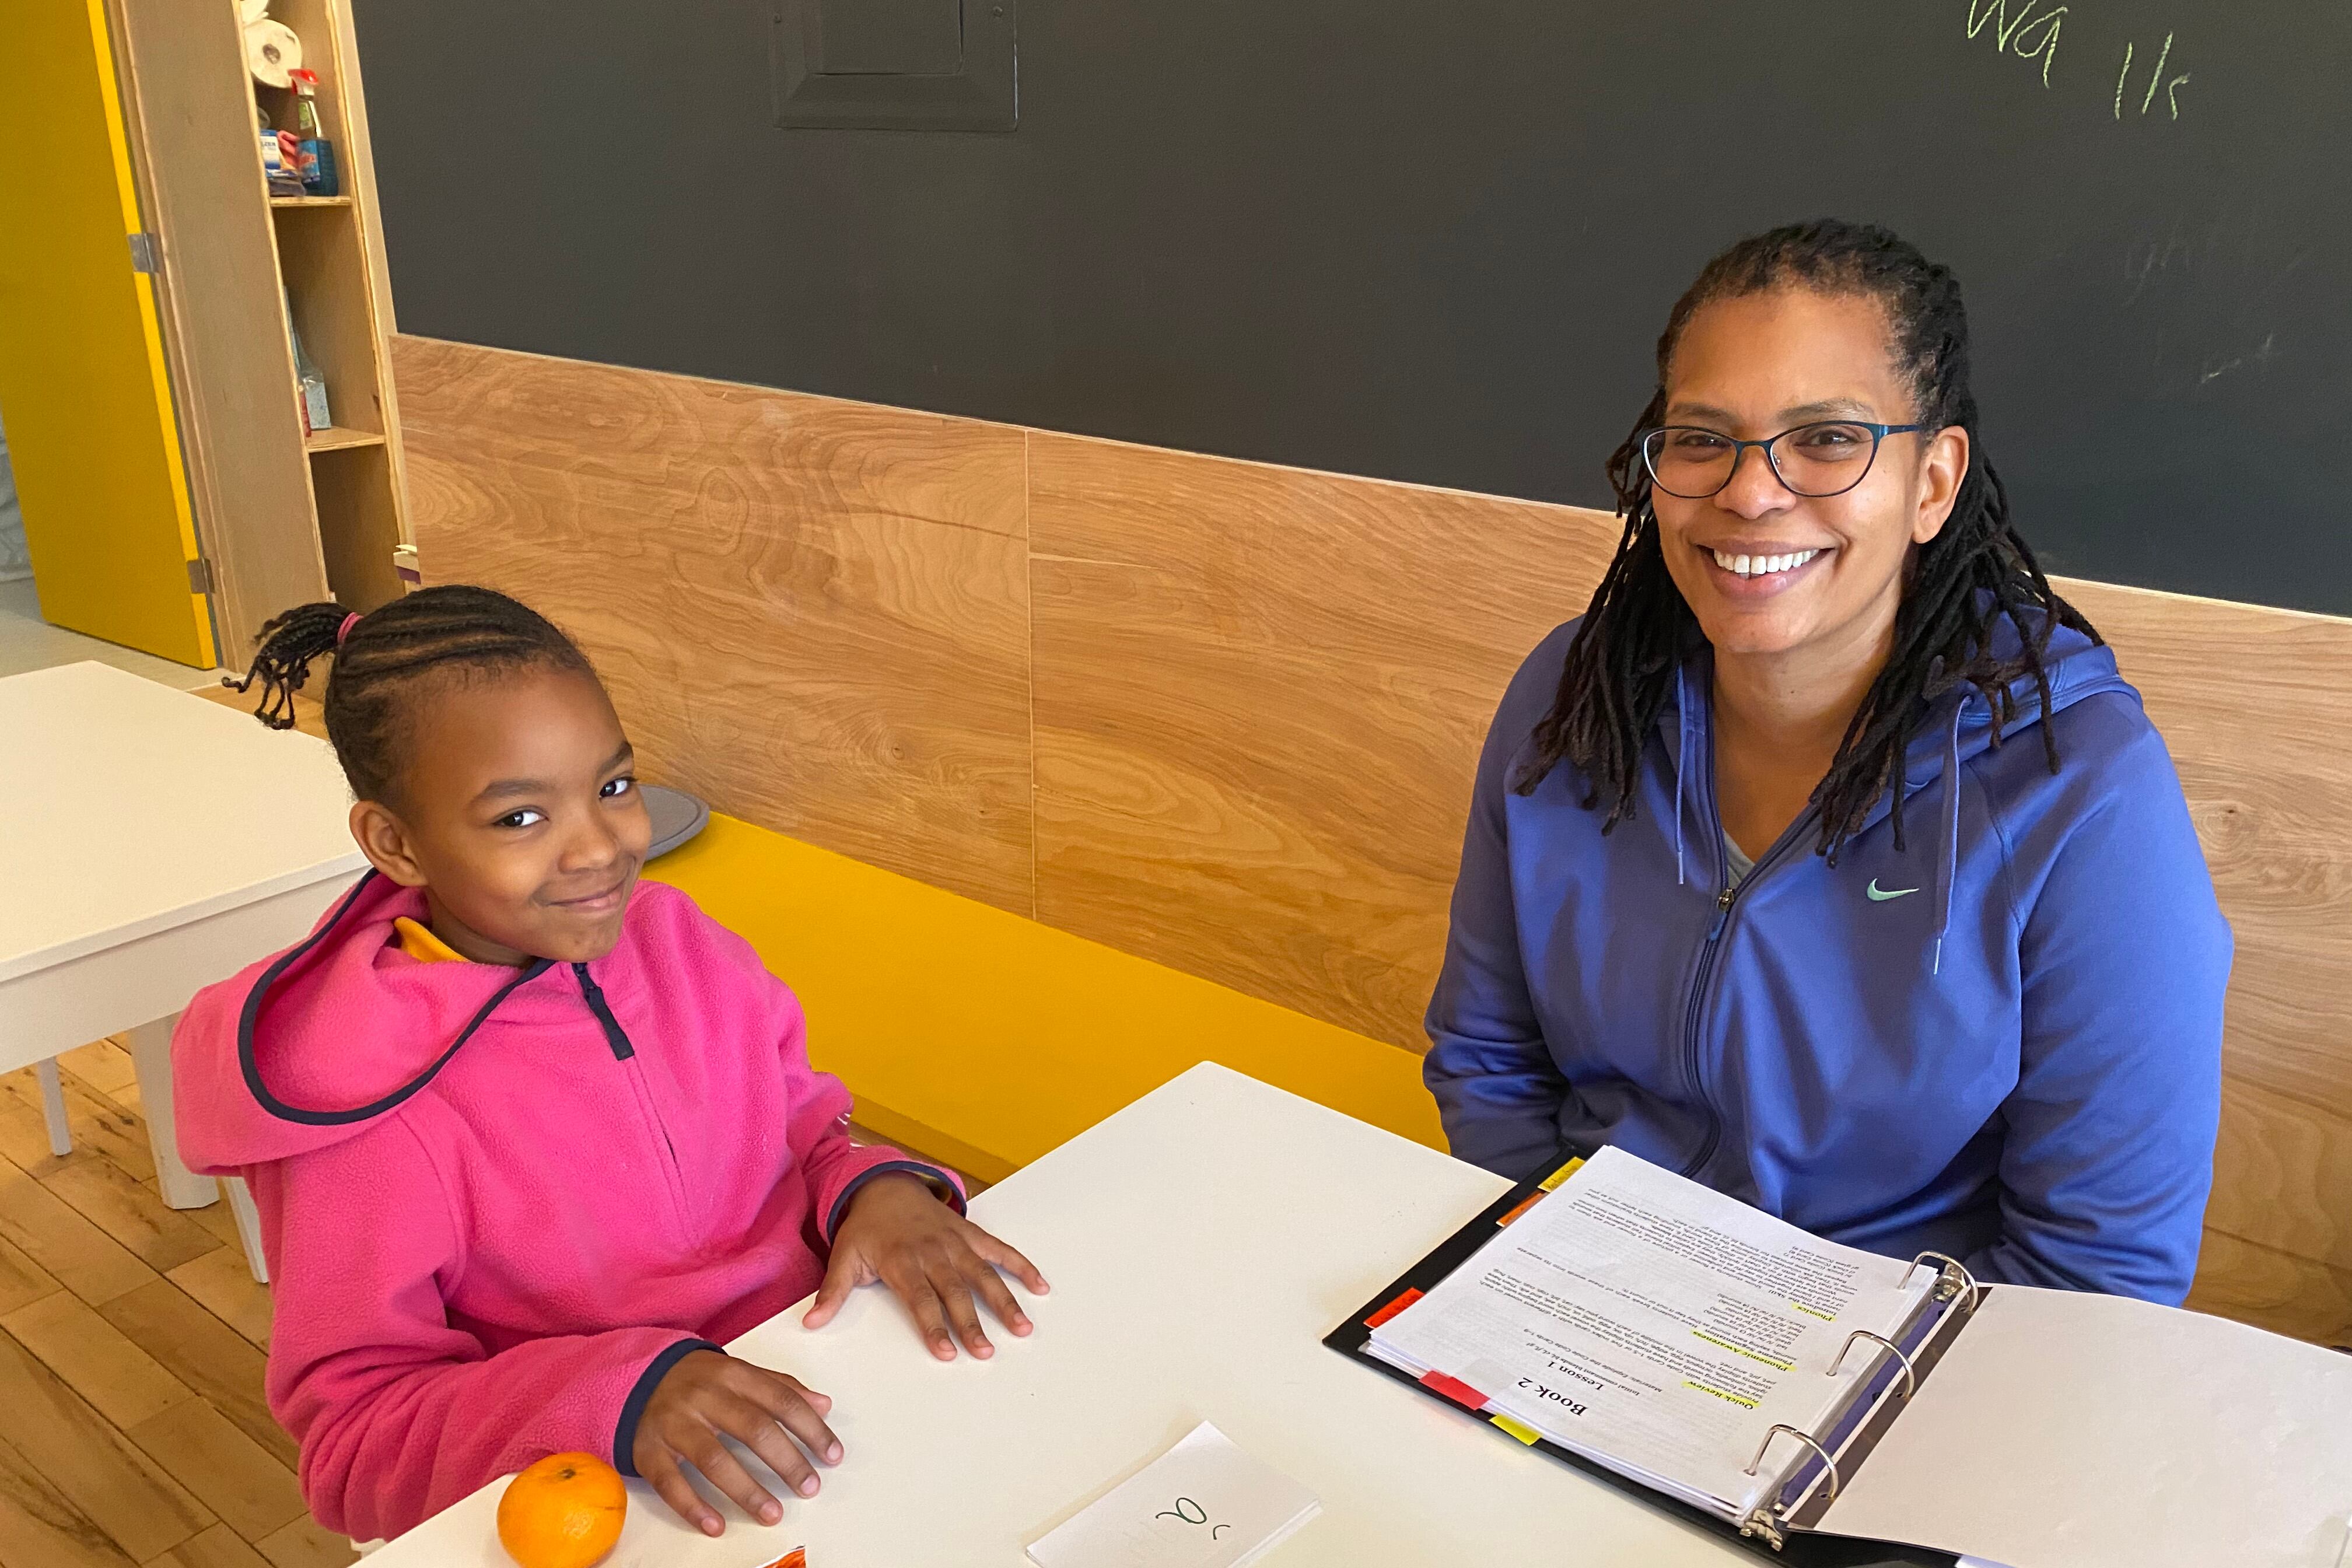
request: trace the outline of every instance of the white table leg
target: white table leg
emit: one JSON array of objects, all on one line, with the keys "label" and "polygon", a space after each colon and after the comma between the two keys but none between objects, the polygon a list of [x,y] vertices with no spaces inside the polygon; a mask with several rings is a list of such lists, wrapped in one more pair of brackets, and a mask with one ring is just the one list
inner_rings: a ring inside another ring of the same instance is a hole
[{"label": "white table leg", "polygon": [[237,1176],[221,1179],[220,1185],[226,1197],[235,1219],[250,1272],[256,1282],[268,1285],[268,1278],[257,1208],[245,1181]]},{"label": "white table leg", "polygon": [[163,1198],[169,1206],[182,1209],[205,1207],[217,1200],[219,1189],[214,1179],[195,1175],[184,1165],[177,1152],[169,1043],[178,1015],[130,1029],[128,1036]]},{"label": "white table leg", "polygon": [[73,1148],[57,1058],[48,1058],[37,1064],[37,1075],[41,1089],[46,1124],[52,1153],[60,1157],[71,1154]]}]

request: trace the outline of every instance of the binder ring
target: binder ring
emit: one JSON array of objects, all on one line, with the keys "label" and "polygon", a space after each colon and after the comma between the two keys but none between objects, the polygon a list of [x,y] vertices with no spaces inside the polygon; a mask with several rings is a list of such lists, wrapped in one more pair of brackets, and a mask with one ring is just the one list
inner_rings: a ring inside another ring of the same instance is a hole
[{"label": "binder ring", "polygon": [[1960,1294],[1960,1282],[1964,1282],[1972,1306],[1981,1289],[1970,1271],[1957,1259],[1939,1252],[1925,1251],[1916,1256],[1898,1284],[1898,1289],[1906,1284],[1915,1270],[1931,1259],[1941,1265],[1941,1279],[1936,1291],[1939,1299],[1950,1300]]},{"label": "binder ring", "polygon": [[1834,1500],[1840,1489],[1841,1480],[1835,1461],[1827,1449],[1811,1435],[1788,1424],[1774,1424],[1767,1432],[1753,1460],[1744,1472],[1747,1476],[1756,1476],[1775,1435],[1785,1433],[1807,1446],[1823,1463],[1829,1480],[1828,1500]]},{"label": "binder ring", "polygon": [[1904,1376],[1904,1398],[1906,1402],[1916,1390],[1916,1370],[1909,1357],[1891,1340],[1867,1330],[1857,1330],[1850,1333],[1838,1356],[1827,1372],[1827,1375],[1835,1376],[1842,1369],[1847,1355],[1854,1342],[1860,1339],[1874,1342],[1894,1356],[1901,1366]]}]

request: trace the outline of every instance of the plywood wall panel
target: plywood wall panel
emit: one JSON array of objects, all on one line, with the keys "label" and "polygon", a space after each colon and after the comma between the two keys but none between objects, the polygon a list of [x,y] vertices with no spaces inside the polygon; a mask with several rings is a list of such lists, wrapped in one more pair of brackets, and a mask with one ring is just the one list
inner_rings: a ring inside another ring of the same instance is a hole
[{"label": "plywood wall panel", "polygon": [[[503,584],[552,612],[595,651],[653,767],[753,820],[1413,1049],[1438,963],[1474,763],[1496,697],[1528,649],[1587,601],[1617,537],[1607,515],[1034,433],[775,392],[407,339],[396,354],[417,526],[428,577]],[[2223,1127],[2196,1305],[2308,1338],[2352,1338],[2352,1047],[2342,1021],[2352,973],[2352,622],[2070,582],[2062,586],[2107,634],[2171,746],[2238,948],[2226,1043]]]},{"label": "plywood wall panel", "polygon": [[2186,1304],[2192,1309],[2322,1344],[2352,1347],[2352,1273],[2208,1229],[2196,1283]]},{"label": "plywood wall panel", "polygon": [[2061,586],[2115,645],[2120,668],[2142,691],[2149,713],[2171,747],[2237,946],[2231,991],[2231,1069],[2234,1074],[2352,1120],[2352,1054],[2345,1037],[2346,999],[2352,994],[2352,621],[2069,581]]},{"label": "plywood wall panel", "polygon": [[2223,1114],[2200,1289],[2231,1314],[2294,1332],[2317,1331],[2298,1317],[2314,1300],[2334,1302],[2338,1338],[2352,1338],[2352,1038],[2347,1038],[2345,999],[2352,994],[2352,622],[2082,582],[2059,584],[2115,645],[2120,668],[2138,688],[2173,753],[2236,946],[2225,1033]]},{"label": "plywood wall panel", "polygon": [[1037,434],[1030,449],[1039,919],[1402,1046],[1423,1048],[1418,1021],[1437,968],[1475,761],[1496,700],[1529,647],[1588,597],[1615,543],[1614,520],[1592,513]]},{"label": "plywood wall panel", "polygon": [[596,658],[652,776],[670,779],[730,813],[1024,914],[1032,912],[1023,433],[990,426],[423,340],[401,339],[397,360],[422,558],[433,581],[475,581],[512,591],[570,629]]}]

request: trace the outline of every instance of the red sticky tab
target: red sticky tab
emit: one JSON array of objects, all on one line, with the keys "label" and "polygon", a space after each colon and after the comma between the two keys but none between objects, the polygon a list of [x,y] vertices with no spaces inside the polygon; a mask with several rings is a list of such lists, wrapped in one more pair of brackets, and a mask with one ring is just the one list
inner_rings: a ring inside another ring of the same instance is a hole
[{"label": "red sticky tab", "polygon": [[1418,1380],[1432,1391],[1474,1412],[1481,1412],[1488,1398],[1481,1392],[1462,1382],[1435,1372],[1430,1372]]},{"label": "red sticky tab", "polygon": [[1421,1289],[1409,1288],[1398,1297],[1377,1310],[1365,1320],[1367,1329],[1376,1329],[1395,1317],[1423,1297]]}]

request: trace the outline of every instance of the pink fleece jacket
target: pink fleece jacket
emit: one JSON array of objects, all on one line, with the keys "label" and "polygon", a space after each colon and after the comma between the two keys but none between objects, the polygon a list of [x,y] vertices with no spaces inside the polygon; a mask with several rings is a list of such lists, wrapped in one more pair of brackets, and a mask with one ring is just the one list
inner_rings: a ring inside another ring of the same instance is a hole
[{"label": "pink fleece jacket", "polygon": [[677,1358],[739,1335],[814,1290],[847,1199],[860,1181],[891,1168],[940,1173],[845,1136],[849,1095],[807,1060],[802,1008],[746,945],[676,889],[648,881],[636,889],[616,949],[589,965],[541,963],[520,971],[466,963],[419,963],[391,944],[394,917],[425,918],[423,896],[371,874],[298,946],[197,995],[173,1041],[178,1140],[193,1169],[245,1176],[258,1205],[276,1304],[267,1387],[272,1411],[300,1444],[302,1492],[321,1523],[361,1539],[395,1534],[503,1474],[558,1450],[606,1454],[627,1474],[637,1414]]}]

